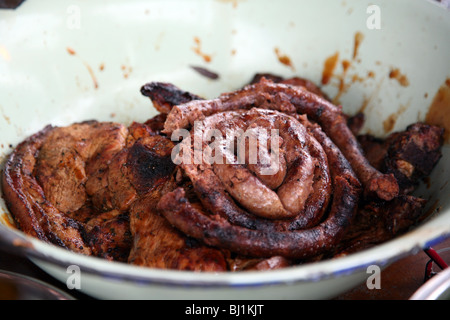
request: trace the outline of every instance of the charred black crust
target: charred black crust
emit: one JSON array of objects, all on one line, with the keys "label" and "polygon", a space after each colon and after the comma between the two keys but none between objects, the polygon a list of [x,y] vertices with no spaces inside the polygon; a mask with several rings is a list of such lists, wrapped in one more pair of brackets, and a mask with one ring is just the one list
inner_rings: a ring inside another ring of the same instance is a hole
[{"label": "charred black crust", "polygon": [[140,91],[142,95],[150,98],[154,102],[160,105],[165,105],[169,108],[195,100],[199,100],[203,98],[196,95],[186,91],[180,89],[174,85],[170,83],[156,82],[151,82],[142,86]]},{"label": "charred black crust", "polygon": [[160,184],[165,182],[168,176],[172,175],[174,173],[176,166],[171,159],[171,155],[161,156],[146,146],[140,143],[135,143],[130,149],[128,155],[126,166],[130,172],[130,180],[133,185],[139,194],[145,194]]}]

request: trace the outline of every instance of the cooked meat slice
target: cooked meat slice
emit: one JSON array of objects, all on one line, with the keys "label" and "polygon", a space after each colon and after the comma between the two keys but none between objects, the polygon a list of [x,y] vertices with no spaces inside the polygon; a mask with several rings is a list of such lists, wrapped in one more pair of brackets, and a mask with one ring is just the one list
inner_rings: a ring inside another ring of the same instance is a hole
[{"label": "cooked meat slice", "polygon": [[138,140],[133,146],[129,147],[127,154],[126,167],[124,168],[127,172],[129,182],[137,192],[140,197],[147,194],[160,185],[166,183],[168,178],[172,175],[175,169],[175,165],[171,158],[171,151],[173,147],[173,143],[167,138],[160,136],[153,136],[148,139]]},{"label": "cooked meat slice", "polygon": [[36,164],[36,158],[47,137],[52,134],[55,128],[48,125],[46,128],[27,139],[17,146],[6,162],[2,180],[3,195],[5,202],[13,216],[18,227],[26,234],[47,242],[53,243],[78,253],[91,254],[91,250],[84,240],[80,232],[80,226],[78,222],[66,216],[53,205],[46,197],[42,188],[33,176]]},{"label": "cooked meat slice", "polygon": [[275,83],[279,83],[285,79],[281,76],[275,74],[269,73],[256,73],[253,77],[249,83],[250,84],[255,84],[259,82],[264,78],[271,81]]},{"label": "cooked meat slice", "polygon": [[280,256],[275,256],[270,258],[262,260],[250,267],[245,269],[246,270],[274,270],[284,268],[289,266],[293,264],[291,262],[285,258]]},{"label": "cooked meat slice", "polygon": [[188,237],[172,227],[170,223],[163,217],[158,214],[156,207],[161,194],[168,191],[160,187],[150,194],[138,200],[132,207],[130,213],[132,234],[134,239],[132,249],[129,256],[128,262],[136,265],[157,268],[196,271],[227,271],[227,264],[223,253],[217,249],[208,247],[197,241]]},{"label": "cooked meat slice", "polygon": [[64,213],[76,211],[87,201],[86,184],[89,189],[94,189],[102,182],[99,178],[108,167],[110,162],[114,157],[125,145],[127,130],[124,126],[113,123],[83,122],[64,127],[54,128],[40,149],[35,170],[36,179],[40,183],[47,198],[57,209]]}]

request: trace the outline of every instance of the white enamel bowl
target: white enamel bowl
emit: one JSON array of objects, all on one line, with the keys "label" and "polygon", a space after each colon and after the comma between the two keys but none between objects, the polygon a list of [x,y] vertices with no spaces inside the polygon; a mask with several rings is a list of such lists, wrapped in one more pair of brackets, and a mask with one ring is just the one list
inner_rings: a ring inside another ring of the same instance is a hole
[{"label": "white enamel bowl", "polygon": [[[381,135],[385,134],[383,122],[393,114],[399,114],[392,130],[403,129],[410,123],[423,120],[435,93],[450,75],[450,12],[432,1],[420,0],[382,0],[374,7],[366,0],[320,0],[310,1],[290,0],[274,1],[264,0],[118,1],[83,0],[77,1],[26,0],[17,10],[0,10],[0,154],[2,161],[20,141],[48,124],[67,125],[77,121],[92,119],[123,122],[144,121],[156,113],[149,100],[141,95],[139,89],[144,83],[152,81],[167,81],[199,95],[212,98],[223,92],[242,87],[256,72],[270,72],[284,76],[303,76],[320,84],[325,59],[338,52],[339,63],[329,84],[322,88],[332,97],[336,97],[338,78],[343,73],[342,60],[352,63],[344,78],[346,85],[339,99],[347,113],[354,113],[364,104],[368,120],[363,130]],[[8,211],[2,201],[0,235],[4,247],[27,256],[40,267],[63,282],[69,280],[68,265],[78,265],[81,269],[81,290],[94,297],[108,299],[318,299],[331,298],[367,280],[367,267],[374,264],[382,268],[399,258],[441,241],[450,234],[450,183],[450,148],[446,145],[443,150],[444,156],[432,174],[430,187],[423,185],[417,193],[429,199],[429,209],[439,208],[431,218],[410,232],[375,248],[342,258],[283,269],[279,271],[212,274],[149,269],[78,255],[25,236],[8,225]],[[199,66],[217,73],[221,78],[212,80],[194,71],[190,66]],[[405,86],[389,76],[390,71],[397,68],[410,82]],[[364,35],[353,60],[355,35],[359,33]]]}]

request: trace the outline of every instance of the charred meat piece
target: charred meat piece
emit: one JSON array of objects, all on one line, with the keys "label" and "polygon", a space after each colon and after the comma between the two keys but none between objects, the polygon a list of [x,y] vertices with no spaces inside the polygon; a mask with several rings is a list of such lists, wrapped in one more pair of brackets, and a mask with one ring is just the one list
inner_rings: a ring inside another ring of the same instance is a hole
[{"label": "charred meat piece", "polygon": [[393,174],[399,183],[400,190],[402,194],[407,194],[413,191],[418,184],[423,178],[428,177],[442,156],[441,152],[441,148],[443,144],[443,136],[444,132],[442,128],[422,123],[417,123],[409,126],[404,131],[393,133],[385,139],[378,138],[368,135],[362,135],[358,137],[362,147],[367,157],[373,166],[383,172]]},{"label": "charred meat piece", "polygon": [[407,231],[421,221],[423,217],[426,200],[408,195],[401,195],[391,201],[374,201],[366,203],[362,203],[354,221],[348,232],[337,247],[334,256],[339,256],[346,255],[366,249],[390,240],[399,235]]},{"label": "charred meat piece", "polygon": [[128,131],[125,127],[119,124],[111,123],[83,122],[64,127],[55,128],[47,137],[41,148],[40,148],[34,173],[37,181],[42,187],[47,199],[59,210],[64,213],[76,211],[83,206],[87,199],[87,186],[95,184],[102,173],[107,169],[110,161],[124,148]]},{"label": "charred meat piece", "polygon": [[409,194],[415,189],[422,179],[428,176],[441,158],[441,150],[443,142],[443,129],[422,123],[416,123],[409,126],[403,131],[393,133],[385,139],[377,138],[370,135],[362,135],[358,138],[367,157],[373,166],[384,172],[392,173],[399,182],[400,190],[400,195],[391,201],[368,201],[361,203],[356,219],[340,246],[341,250],[340,254],[347,254],[365,249],[393,238],[407,231],[425,218],[424,209],[427,201]]},{"label": "charred meat piece", "polygon": [[113,172],[111,165],[122,151],[126,141],[127,129],[119,124],[90,121],[63,127],[48,127],[21,143],[9,157],[3,176],[3,188],[5,201],[10,209],[19,228],[27,234],[76,252],[88,255],[98,255],[104,258],[122,260],[129,250],[129,221],[122,215],[108,213],[92,204],[90,191],[98,192],[106,188],[111,180],[105,179],[105,172]]},{"label": "charred meat piece", "polygon": [[145,96],[150,98],[155,108],[160,112],[165,114],[169,113],[173,106],[185,103],[194,100],[202,99],[196,95],[186,91],[180,89],[174,85],[169,83],[156,82],[152,82],[146,84],[141,87],[141,93]]},{"label": "charred meat piece", "polygon": [[444,130],[439,127],[419,123],[409,126],[404,132],[394,135],[389,138],[389,147],[381,170],[387,173],[392,173],[399,182],[399,184],[404,193],[408,193],[414,190],[420,180],[430,175],[434,167],[442,156],[441,152]]},{"label": "charred meat piece", "polygon": [[364,113],[360,112],[359,112],[354,115],[350,116],[348,116],[347,120],[347,124],[352,133],[356,136],[359,135],[359,134],[361,130],[364,125],[365,121],[365,117]]}]

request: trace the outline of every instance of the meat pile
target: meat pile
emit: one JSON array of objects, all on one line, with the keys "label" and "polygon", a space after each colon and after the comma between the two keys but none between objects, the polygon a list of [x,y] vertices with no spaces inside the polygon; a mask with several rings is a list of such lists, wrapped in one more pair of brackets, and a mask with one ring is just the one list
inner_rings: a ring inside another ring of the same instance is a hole
[{"label": "meat pile", "polygon": [[[364,118],[361,114],[350,117],[343,113],[341,107],[333,105],[315,84],[303,78],[284,79],[270,74],[258,74],[247,86],[209,101],[167,83],[150,82],[141,88],[141,93],[149,98],[160,114],[144,123],[133,122],[128,128],[119,123],[87,121],[64,127],[48,126],[19,144],[8,159],[2,177],[3,197],[19,229],[29,235],[82,254],[149,267],[198,271],[232,271],[273,269],[345,255],[386,241],[408,230],[424,218],[425,200],[411,195],[418,184],[429,175],[441,156],[443,129],[421,123],[412,124],[405,131],[393,133],[385,139],[359,134]],[[231,132],[251,132],[245,139],[232,134],[231,150],[218,143]],[[197,143],[198,125],[205,132],[214,132],[214,138]],[[260,153],[254,162],[248,150],[253,147]],[[174,139],[181,132],[187,133],[182,141]],[[269,131],[278,135],[259,139]],[[211,161],[204,157],[205,150],[210,151]],[[175,161],[175,150],[184,161]],[[240,158],[239,149],[245,156]]]}]

